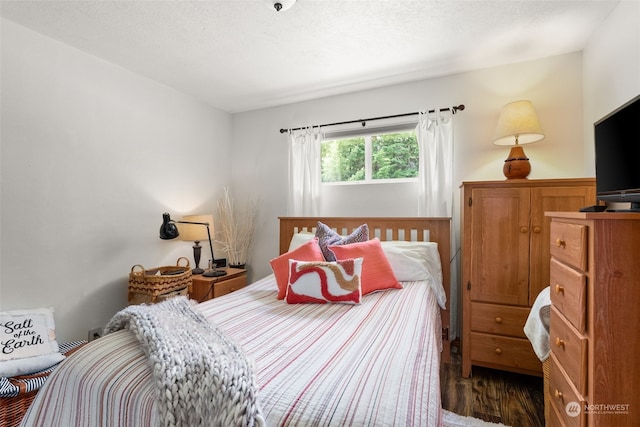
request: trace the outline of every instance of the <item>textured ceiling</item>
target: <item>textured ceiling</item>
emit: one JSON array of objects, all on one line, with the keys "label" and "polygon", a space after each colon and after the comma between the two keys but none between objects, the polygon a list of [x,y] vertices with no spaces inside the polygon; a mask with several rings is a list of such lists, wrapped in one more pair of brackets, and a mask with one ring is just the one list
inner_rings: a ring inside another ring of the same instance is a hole
[{"label": "textured ceiling", "polygon": [[299,0],[287,11],[275,12],[267,0],[151,1],[146,0],[124,1],[58,1],[54,0],[20,1],[1,0],[0,11],[3,17],[45,35],[200,98],[213,106],[229,112],[238,112],[273,106],[325,96],[572,52],[581,50],[594,30],[617,5],[618,0],[394,0]]}]

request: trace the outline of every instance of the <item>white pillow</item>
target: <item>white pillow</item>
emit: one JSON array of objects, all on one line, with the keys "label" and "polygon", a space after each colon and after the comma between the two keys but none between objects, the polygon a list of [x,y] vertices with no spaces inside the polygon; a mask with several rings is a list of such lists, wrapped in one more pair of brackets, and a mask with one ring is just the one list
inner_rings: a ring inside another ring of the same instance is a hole
[{"label": "white pillow", "polygon": [[8,377],[33,373],[50,367],[64,359],[64,355],[60,354],[55,335],[55,325],[53,315],[53,309],[47,308],[40,308],[31,310],[19,310],[0,312],[0,376]]},{"label": "white pillow", "polygon": [[442,285],[443,275],[437,243],[434,242],[382,241],[382,248],[389,262],[394,273],[399,281],[429,281],[436,295],[439,304],[444,310],[446,302],[446,294]]},{"label": "white pillow", "polygon": [[315,237],[315,233],[310,232],[306,232],[302,232],[296,233],[292,236],[289,247],[288,252],[292,251],[311,240]]},{"label": "white pillow", "polygon": [[58,352],[44,355],[5,361],[0,361],[0,377],[13,377],[21,375],[26,375],[38,372],[42,370],[50,368],[65,359],[64,355]]}]

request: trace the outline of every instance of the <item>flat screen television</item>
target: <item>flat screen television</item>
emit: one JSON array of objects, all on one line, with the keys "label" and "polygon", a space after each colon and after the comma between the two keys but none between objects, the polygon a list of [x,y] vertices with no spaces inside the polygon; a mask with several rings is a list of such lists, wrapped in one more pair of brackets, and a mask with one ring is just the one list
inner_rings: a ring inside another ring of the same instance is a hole
[{"label": "flat screen television", "polygon": [[630,202],[630,209],[619,209],[626,211],[640,211],[640,94],[598,121],[594,125],[595,151],[596,181],[597,198],[602,201],[620,203]]}]

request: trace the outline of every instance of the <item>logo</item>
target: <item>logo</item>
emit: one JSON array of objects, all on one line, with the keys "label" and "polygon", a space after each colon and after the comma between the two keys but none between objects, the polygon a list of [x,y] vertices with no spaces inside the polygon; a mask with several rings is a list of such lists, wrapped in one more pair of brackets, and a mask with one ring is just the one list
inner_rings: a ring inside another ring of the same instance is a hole
[{"label": "logo", "polygon": [[565,410],[568,416],[571,417],[576,417],[580,415],[581,410],[580,405],[578,402],[572,401],[566,404]]},{"label": "logo", "polygon": [[630,404],[610,403],[604,404],[585,404],[584,408],[585,414],[595,414],[618,415],[629,415],[629,410]]}]

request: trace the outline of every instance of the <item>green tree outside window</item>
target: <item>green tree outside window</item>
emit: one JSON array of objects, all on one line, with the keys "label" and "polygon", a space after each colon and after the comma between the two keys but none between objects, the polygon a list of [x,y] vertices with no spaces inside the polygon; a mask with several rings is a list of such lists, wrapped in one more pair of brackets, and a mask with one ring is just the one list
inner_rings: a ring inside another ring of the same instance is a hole
[{"label": "green tree outside window", "polygon": [[323,141],[321,147],[321,166],[322,182],[330,183],[341,182],[357,182],[377,180],[416,178],[419,172],[419,151],[415,133],[411,131]]}]

